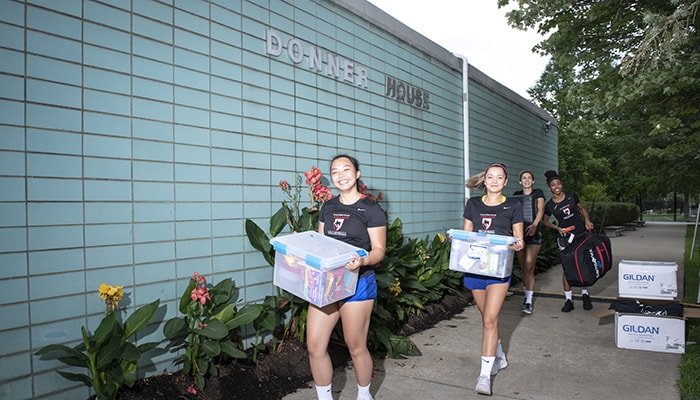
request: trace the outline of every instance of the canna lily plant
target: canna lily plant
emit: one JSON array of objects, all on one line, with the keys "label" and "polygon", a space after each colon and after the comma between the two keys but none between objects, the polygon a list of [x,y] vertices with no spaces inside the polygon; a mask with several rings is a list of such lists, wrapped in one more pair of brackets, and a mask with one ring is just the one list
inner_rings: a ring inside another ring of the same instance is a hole
[{"label": "canna lily plant", "polygon": [[[323,174],[315,165],[304,173],[306,188],[309,197],[308,205],[302,202],[302,185],[303,179],[301,174],[297,174],[294,186],[284,179],[279,182],[279,186],[285,196],[282,205],[270,219],[270,227],[269,232],[272,237],[277,236],[285,227],[289,227],[290,232],[302,232],[316,229],[318,224],[319,212],[324,203],[333,197],[330,189],[322,183]],[[264,230],[253,221],[247,218],[246,223],[246,232],[252,246],[261,252],[270,265],[274,265],[274,251]]]},{"label": "canna lily plant", "polygon": [[136,310],[122,325],[118,317],[119,312],[118,305],[123,296],[123,286],[111,286],[103,283],[99,289],[99,297],[106,302],[106,314],[92,336],[83,325],[81,330],[83,341],[74,348],[59,344],[51,344],[34,353],[44,359],[56,359],[70,366],[87,368],[87,375],[58,370],[58,374],[69,380],[83,383],[94,390],[98,400],[116,399],[120,386],[133,386],[136,380],[137,363],[143,353],[156,347],[159,342],[144,343],[137,346],[132,340],[137,333],[150,322],[159,305],[159,299]]},{"label": "canna lily plant", "polygon": [[182,364],[184,373],[193,377],[195,384],[187,389],[189,393],[196,394],[199,389],[204,389],[206,376],[218,376],[219,371],[216,361],[224,355],[234,358],[246,358],[246,354],[241,349],[237,333],[241,326],[253,323],[262,313],[262,305],[248,304],[238,310],[236,304],[240,291],[229,277],[214,286],[208,284],[205,277],[195,272],[179,301],[179,311],[184,315],[168,320],[163,329],[164,337],[169,341],[167,348],[172,352],[183,352],[175,359],[175,364]]}]

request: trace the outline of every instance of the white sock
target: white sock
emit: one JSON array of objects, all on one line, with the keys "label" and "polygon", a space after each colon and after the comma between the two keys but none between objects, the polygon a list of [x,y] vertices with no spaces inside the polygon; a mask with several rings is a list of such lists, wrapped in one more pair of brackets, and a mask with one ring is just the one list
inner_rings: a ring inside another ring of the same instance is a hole
[{"label": "white sock", "polygon": [[370,391],[370,387],[371,383],[366,386],[360,386],[358,383],[357,388],[358,390],[356,400],[371,400],[372,398]]},{"label": "white sock", "polygon": [[315,385],[318,400],[333,400],[332,395],[332,384],[330,384],[326,386],[321,386]]},{"label": "white sock", "polygon": [[488,376],[490,377],[496,357],[494,356],[481,356],[481,367],[480,376]]},{"label": "white sock", "polygon": [[532,302],[534,291],[528,290],[524,290],[525,298],[525,303],[533,304],[532,303]]},{"label": "white sock", "polygon": [[569,300],[573,300],[572,297],[572,291],[570,290],[571,291],[566,291],[564,292],[565,296],[566,299]]},{"label": "white sock", "polygon": [[581,288],[581,294],[583,295],[587,295],[588,293],[588,292],[587,288]]},{"label": "white sock", "polygon": [[501,339],[498,339],[497,347],[496,352],[496,357],[500,358],[504,358],[505,357],[505,353],[503,351],[502,346]]}]

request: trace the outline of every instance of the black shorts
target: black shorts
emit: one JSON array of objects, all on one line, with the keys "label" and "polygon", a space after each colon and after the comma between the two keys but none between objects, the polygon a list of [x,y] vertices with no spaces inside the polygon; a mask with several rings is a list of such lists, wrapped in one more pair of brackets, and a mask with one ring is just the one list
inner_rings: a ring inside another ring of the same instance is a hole
[{"label": "black shorts", "polygon": [[526,236],[524,237],[524,241],[526,245],[540,245],[543,243],[543,239],[541,230],[538,228],[536,233],[532,236]]}]

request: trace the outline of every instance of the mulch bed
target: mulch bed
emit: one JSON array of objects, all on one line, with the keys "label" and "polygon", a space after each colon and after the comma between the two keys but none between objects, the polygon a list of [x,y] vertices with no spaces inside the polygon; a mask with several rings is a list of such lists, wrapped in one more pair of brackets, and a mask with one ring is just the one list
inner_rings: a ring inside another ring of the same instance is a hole
[{"label": "mulch bed", "polygon": [[[192,379],[180,373],[165,373],[140,380],[134,387],[121,389],[119,396],[119,400],[154,400],[158,399],[209,400],[280,400],[286,395],[310,384],[312,379],[308,361],[308,354],[304,345],[294,338],[285,341],[280,351],[259,355],[257,364],[249,361],[237,362],[220,366],[220,375],[216,377],[209,377],[206,382],[206,387],[195,396],[187,392],[187,388],[192,385]],[[446,296],[441,302],[427,305],[426,310],[419,315],[411,315],[398,333],[402,335],[408,336],[432,327],[438,322],[445,320],[460,312],[473,301],[470,293],[466,290],[458,294]],[[347,349],[333,345],[329,351],[335,367],[349,363],[350,359]]]}]

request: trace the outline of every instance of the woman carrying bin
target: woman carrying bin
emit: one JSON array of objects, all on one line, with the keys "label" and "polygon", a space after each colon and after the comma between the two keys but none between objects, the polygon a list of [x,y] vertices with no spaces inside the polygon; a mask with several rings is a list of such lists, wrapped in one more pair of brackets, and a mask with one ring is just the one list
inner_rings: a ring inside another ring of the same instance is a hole
[{"label": "woman carrying bin", "polygon": [[[522,205],[518,200],[504,196],[503,191],[507,183],[507,167],[501,163],[491,163],[486,167],[485,171],[470,178],[467,183],[467,187],[485,191],[484,195],[473,197],[467,201],[464,212],[464,231],[478,232],[516,237],[511,247],[513,251],[520,251],[524,248],[523,233],[523,220]],[[507,367],[508,363],[502,348],[498,330],[498,317],[506,296],[510,282],[510,277],[501,279],[465,273],[464,284],[472,293],[482,318],[481,368],[475,391],[480,394],[491,395],[491,375],[495,375],[499,370]]]},{"label": "woman carrying bin", "polygon": [[355,158],[347,155],[338,155],[331,160],[330,176],[333,184],[339,191],[339,195],[326,202],[320,210],[318,232],[369,251],[366,257],[355,256],[346,266],[349,271],[358,270],[359,276],[355,294],[347,299],[321,307],[310,304],[308,309],[307,324],[307,346],[311,370],[317,394],[318,400],[333,400],[331,385],[334,367],[327,351],[332,332],[338,321],[342,320],[343,336],[352,359],[358,386],[357,400],[372,400],[370,389],[373,367],[372,357],[367,347],[367,338],[372,310],[378,294],[374,269],[384,257],[386,245],[386,215],[379,205],[359,191],[360,177],[359,163]]}]

